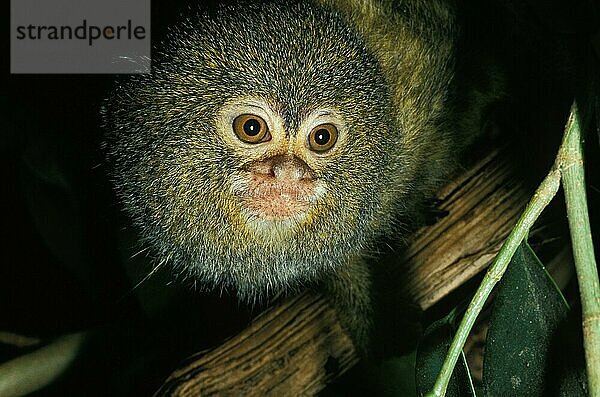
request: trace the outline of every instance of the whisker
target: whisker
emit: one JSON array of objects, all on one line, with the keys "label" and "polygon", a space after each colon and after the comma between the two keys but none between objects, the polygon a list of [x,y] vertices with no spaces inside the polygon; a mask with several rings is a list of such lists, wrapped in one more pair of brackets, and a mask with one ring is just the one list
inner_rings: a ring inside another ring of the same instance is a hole
[{"label": "whisker", "polygon": [[153,268],[147,275],[143,278],[132,288],[130,292],[132,292],[136,290],[141,284],[145,282],[157,272],[167,261],[167,259],[163,259],[155,266]]},{"label": "whisker", "polygon": [[149,250],[150,247],[145,247],[140,250],[132,255],[131,255],[129,259],[133,259],[142,253],[143,253]]}]

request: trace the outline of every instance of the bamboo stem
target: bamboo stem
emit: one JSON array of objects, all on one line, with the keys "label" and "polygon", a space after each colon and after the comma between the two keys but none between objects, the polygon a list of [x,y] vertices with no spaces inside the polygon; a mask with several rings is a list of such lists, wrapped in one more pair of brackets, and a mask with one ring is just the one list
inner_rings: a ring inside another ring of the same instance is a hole
[{"label": "bamboo stem", "polygon": [[6,397],[14,397],[27,395],[37,391],[48,385],[54,381],[72,364],[83,341],[84,337],[82,333],[61,336],[46,346],[27,354],[18,357],[6,363],[0,364],[0,395]]},{"label": "bamboo stem", "polygon": [[444,395],[456,363],[461,354],[466,340],[484,304],[496,283],[501,279],[514,253],[541,213],[555,195],[560,185],[560,172],[557,167],[553,167],[549,174],[543,180],[510,234],[502,246],[498,254],[486,273],[483,280],[468,307],[450,347],[449,351],[433,388],[426,396],[431,397],[436,397]]},{"label": "bamboo stem", "polygon": [[503,275],[515,251],[543,210],[556,194],[562,178],[564,188],[575,263],[581,294],[583,317],[584,342],[590,396],[600,396],[600,288],[591,235],[585,190],[581,129],[576,104],[573,104],[565,130],[564,136],[553,166],[538,188],[483,279],[461,322],[433,388],[426,396],[431,397],[440,397],[444,395],[456,363],[462,351],[465,342],[486,300],[493,288]]},{"label": "bamboo stem", "polygon": [[584,174],[582,147],[582,137],[579,116],[576,105],[574,103],[567,125],[561,155],[561,172],[574,259],[580,292],[582,308],[583,341],[586,359],[589,392],[590,396],[600,396],[600,287],[588,214]]}]

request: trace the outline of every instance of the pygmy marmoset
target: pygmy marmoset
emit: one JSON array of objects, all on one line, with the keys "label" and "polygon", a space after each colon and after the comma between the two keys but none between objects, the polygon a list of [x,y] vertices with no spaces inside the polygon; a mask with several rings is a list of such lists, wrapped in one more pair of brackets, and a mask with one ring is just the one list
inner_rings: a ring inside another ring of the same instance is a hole
[{"label": "pygmy marmoset", "polygon": [[142,241],[152,248],[156,260],[207,285],[234,289],[242,300],[252,300],[270,294],[322,283],[359,348],[365,346],[371,324],[370,270],[363,254],[382,235],[402,232],[404,223],[452,170],[458,153],[475,135],[484,101],[470,101],[457,78],[455,55],[459,35],[454,8],[440,0],[304,0],[252,2],[224,5],[192,14],[173,27],[153,53],[151,73],[121,79],[102,109],[107,134],[107,149],[117,193],[141,235]]}]

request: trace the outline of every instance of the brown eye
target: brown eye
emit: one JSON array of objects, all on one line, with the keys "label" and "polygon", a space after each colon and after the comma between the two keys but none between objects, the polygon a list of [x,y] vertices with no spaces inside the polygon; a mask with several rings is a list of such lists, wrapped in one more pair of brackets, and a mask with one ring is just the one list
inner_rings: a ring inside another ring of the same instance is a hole
[{"label": "brown eye", "polygon": [[336,142],[338,135],[338,131],[336,127],[332,124],[321,124],[312,130],[309,136],[309,145],[312,150],[318,152],[324,152],[332,148]]},{"label": "brown eye", "polygon": [[233,130],[240,140],[247,143],[258,143],[270,140],[270,136],[266,122],[259,116],[251,114],[243,114],[236,117],[233,122]]}]

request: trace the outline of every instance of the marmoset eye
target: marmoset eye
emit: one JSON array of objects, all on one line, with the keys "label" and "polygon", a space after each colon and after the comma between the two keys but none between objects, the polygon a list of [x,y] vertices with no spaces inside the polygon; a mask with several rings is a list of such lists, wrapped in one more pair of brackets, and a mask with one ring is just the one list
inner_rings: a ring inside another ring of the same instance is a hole
[{"label": "marmoset eye", "polygon": [[270,136],[267,125],[263,118],[253,114],[243,114],[236,117],[233,122],[233,129],[238,138],[244,142],[249,143],[261,143],[270,140]]},{"label": "marmoset eye", "polygon": [[332,148],[335,144],[337,140],[338,135],[338,131],[336,127],[332,124],[321,124],[313,129],[309,135],[309,146],[313,151],[320,152],[324,152]]}]

